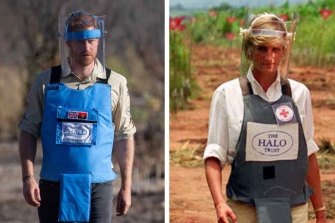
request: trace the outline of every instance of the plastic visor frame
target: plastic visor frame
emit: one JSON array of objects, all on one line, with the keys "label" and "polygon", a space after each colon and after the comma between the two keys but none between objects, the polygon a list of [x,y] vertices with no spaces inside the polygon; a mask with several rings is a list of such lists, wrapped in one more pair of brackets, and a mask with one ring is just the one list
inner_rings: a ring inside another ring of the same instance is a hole
[{"label": "plastic visor frame", "polygon": [[96,29],[94,30],[86,30],[74,32],[70,32],[65,34],[64,39],[67,41],[77,40],[90,39],[99,38],[101,37],[101,33],[100,29]]},{"label": "plastic visor frame", "polygon": [[292,36],[292,33],[278,30],[262,29],[246,29],[240,28],[240,33],[241,35],[245,33],[249,33],[253,36],[271,36],[275,37],[284,38]]}]

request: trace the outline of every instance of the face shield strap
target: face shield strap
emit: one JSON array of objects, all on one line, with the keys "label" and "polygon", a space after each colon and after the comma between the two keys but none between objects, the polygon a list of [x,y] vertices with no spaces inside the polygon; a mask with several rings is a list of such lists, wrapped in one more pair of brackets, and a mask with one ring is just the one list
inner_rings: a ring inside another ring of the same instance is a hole
[{"label": "face shield strap", "polygon": [[78,40],[89,39],[100,38],[101,36],[101,31],[98,29],[94,29],[96,30],[84,30],[75,32],[71,32],[65,33],[64,38],[67,41]]},{"label": "face shield strap", "polygon": [[246,29],[240,28],[240,35],[244,36],[248,34],[251,36],[262,36],[277,37],[282,38],[291,37],[292,35],[292,33],[287,32],[278,30],[264,29],[249,29],[251,28]]}]

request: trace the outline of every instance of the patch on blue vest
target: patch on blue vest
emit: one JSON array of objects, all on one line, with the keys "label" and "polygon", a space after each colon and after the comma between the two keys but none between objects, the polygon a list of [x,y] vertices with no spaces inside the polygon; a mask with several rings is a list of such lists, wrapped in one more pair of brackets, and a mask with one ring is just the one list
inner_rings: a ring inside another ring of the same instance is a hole
[{"label": "patch on blue vest", "polygon": [[93,123],[83,123],[73,122],[75,123],[67,122],[62,122],[61,125],[61,137],[56,139],[57,140],[57,144],[61,144],[65,143],[70,144],[86,144],[91,145],[92,141]]},{"label": "patch on blue vest", "polygon": [[76,111],[68,111],[68,116],[66,116],[70,119],[83,120],[87,120],[88,116],[88,112]]},{"label": "patch on blue vest", "polygon": [[83,145],[96,145],[97,118],[97,112],[93,110],[87,111],[75,111],[61,107],[57,108],[57,116],[56,139],[56,144],[60,144]]}]

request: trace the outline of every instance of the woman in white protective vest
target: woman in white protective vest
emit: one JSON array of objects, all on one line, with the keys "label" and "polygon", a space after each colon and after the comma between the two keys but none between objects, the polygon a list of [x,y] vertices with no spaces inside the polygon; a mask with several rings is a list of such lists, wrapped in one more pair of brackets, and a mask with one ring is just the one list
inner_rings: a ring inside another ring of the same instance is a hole
[{"label": "woman in white protective vest", "polygon": [[[208,141],[204,154],[207,181],[216,210],[218,222],[223,223],[233,222],[246,223],[255,223],[259,222],[270,223],[306,223],[308,219],[308,199],[312,203],[318,223],[326,222],[325,207],[323,203],[321,192],[319,167],[315,154],[319,149],[313,139],[314,129],[310,93],[306,86],[296,81],[286,78],[290,51],[294,34],[294,27],[292,32],[288,31],[285,22],[274,14],[263,13],[256,16],[250,21],[249,27],[240,30],[243,40],[241,77],[225,83],[218,87],[213,95],[210,112]],[[227,200],[225,200],[222,188],[222,170],[227,163],[233,167],[226,188]],[[294,21],[292,27],[296,26]]]}]

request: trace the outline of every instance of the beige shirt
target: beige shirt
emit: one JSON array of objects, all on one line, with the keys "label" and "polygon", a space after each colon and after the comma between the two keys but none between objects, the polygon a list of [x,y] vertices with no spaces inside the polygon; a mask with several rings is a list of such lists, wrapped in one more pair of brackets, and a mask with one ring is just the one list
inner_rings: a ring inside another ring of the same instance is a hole
[{"label": "beige shirt", "polygon": [[[115,126],[115,140],[118,141],[127,138],[136,132],[136,128],[133,122],[130,112],[130,100],[128,91],[126,78],[119,74],[112,71],[108,80],[108,84],[112,86],[111,98],[112,104],[112,120]],[[46,85],[50,82],[51,68],[38,75],[32,85],[27,100],[27,105],[23,116],[19,125],[20,129],[32,135],[37,138],[40,136],[40,132],[43,112],[44,98],[44,93]],[[94,84],[97,80],[97,78],[105,79],[106,75],[100,63],[96,63],[94,68],[90,76],[83,81],[72,72],[67,70],[63,70],[60,82],[73,89],[84,89]]]}]

